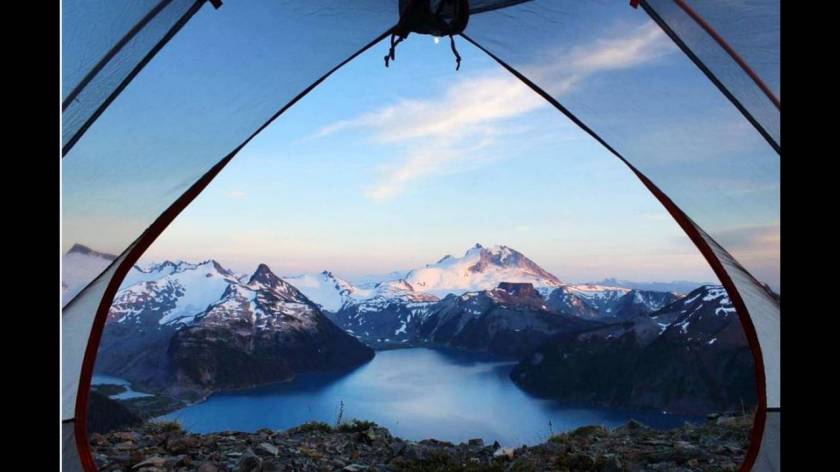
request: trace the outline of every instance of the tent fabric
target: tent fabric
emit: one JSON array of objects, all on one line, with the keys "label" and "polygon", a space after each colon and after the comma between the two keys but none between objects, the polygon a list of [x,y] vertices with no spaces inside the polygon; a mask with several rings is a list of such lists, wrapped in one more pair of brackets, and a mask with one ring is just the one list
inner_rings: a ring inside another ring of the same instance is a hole
[{"label": "tent fabric", "polygon": [[64,37],[70,39],[63,43],[62,57],[64,68],[62,91],[63,110],[62,153],[66,154],[89,126],[119,92],[198,9],[206,0],[164,0],[157,3],[121,1],[119,7],[113,2],[102,1],[90,2],[64,2],[63,19]]},{"label": "tent fabric", "polygon": [[141,1],[121,0],[108,1],[64,2],[62,6],[62,101],[66,99],[71,90],[77,88],[82,80],[108,53],[119,42],[148,15],[168,2],[164,0],[145,0]]},{"label": "tent fabric", "polygon": [[[642,4],[646,11],[665,28],[669,29],[731,96],[731,100],[736,106],[743,107],[743,112],[776,148],[780,149],[780,108],[778,103],[780,94],[779,54],[780,50],[779,29],[779,2],[770,0],[751,0],[743,2],[724,2],[718,1],[692,2],[668,0],[645,0]],[[700,25],[703,24],[719,36],[737,57],[741,64]],[[754,79],[748,71],[754,74]]]},{"label": "tent fabric", "polygon": [[[122,256],[63,309],[62,418],[70,421],[83,411],[98,340],[110,301],[124,274],[154,239],[255,134],[342,64],[387,35],[398,20],[397,0],[278,2],[228,2],[218,11],[201,7],[205,1],[87,2],[64,0],[63,99],[78,90],[63,112],[64,245],[81,242]],[[624,161],[661,200],[696,243],[731,292],[757,359],[764,388],[760,393],[761,407],[779,408],[779,304],[752,275],[778,274],[778,263],[762,266],[752,249],[738,242],[756,234],[770,242],[764,250],[778,257],[778,227],[750,227],[755,215],[779,215],[779,156],[772,142],[779,143],[778,108],[769,112],[756,87],[710,39],[667,0],[643,0],[644,7],[658,23],[618,2],[553,2],[546,0],[473,0],[466,36],[530,83]],[[760,75],[778,97],[778,1],[749,0],[741,10],[718,1],[694,5]],[[778,470],[778,411],[773,411],[758,424],[749,459],[760,470]],[[738,32],[752,17],[760,17],[762,37]],[[82,458],[65,442],[65,467],[76,467]],[[86,445],[83,426],[68,434],[63,423],[63,438]],[[84,28],[93,19],[101,29]],[[123,42],[107,62],[101,60]],[[567,44],[590,44],[570,49]]]},{"label": "tent fabric", "polygon": [[750,316],[746,319],[742,319],[742,323],[751,323],[757,342],[752,345],[754,349],[760,347],[759,359],[763,367],[762,372],[766,386],[765,395],[766,408],[781,408],[780,385],[781,348],[780,331],[781,316],[779,302],[740,264],[724,249],[707,234],[701,233],[710,246],[737,290],[734,295],[742,299],[746,309]]},{"label": "tent fabric", "polygon": [[63,446],[62,451],[61,470],[64,472],[83,472],[81,460],[79,456],[78,450],[75,446],[76,442],[74,426],[74,421],[62,422],[61,429]]},{"label": "tent fabric", "polygon": [[781,423],[781,411],[768,411],[762,437],[758,456],[752,470],[759,472],[778,472],[780,469],[780,453],[781,433],[780,429]]},{"label": "tent fabric", "polygon": [[75,416],[76,400],[80,387],[80,382],[84,358],[91,334],[95,316],[103,299],[108,285],[119,267],[126,259],[127,252],[112,263],[105,272],[98,277],[95,282],[84,289],[75,300],[66,306],[62,313],[62,420],[72,420]]}]

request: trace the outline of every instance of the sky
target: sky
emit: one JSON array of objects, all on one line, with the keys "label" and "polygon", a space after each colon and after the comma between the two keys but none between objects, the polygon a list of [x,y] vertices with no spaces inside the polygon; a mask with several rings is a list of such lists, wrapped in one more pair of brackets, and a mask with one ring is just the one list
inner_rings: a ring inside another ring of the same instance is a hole
[{"label": "sky", "polygon": [[475,243],[507,245],[520,251],[562,279],[573,281],[596,280],[609,276],[638,280],[716,280],[704,260],[661,206],[624,165],[532,91],[467,42],[458,41],[463,66],[457,73],[448,42],[413,36],[399,46],[396,60],[387,70],[383,65],[383,47],[376,47],[334,75],[250,143],[147,252],[144,260],[215,258],[243,272],[262,261],[284,274],[329,270],[348,278],[420,267],[447,254],[460,255]]},{"label": "sky", "polygon": [[[428,36],[412,35],[397,48],[395,62],[384,68],[385,43],[378,44],[327,79],[251,141],[145,253],[141,261],[214,259],[239,272],[250,272],[261,262],[283,275],[329,270],[348,279],[416,268],[450,254],[460,256],[473,244],[503,244],[518,250],[565,281],[580,282],[612,277],[640,281],[717,280],[705,261],[671,217],[626,166],[534,92],[463,39],[456,42],[463,61],[458,72],[447,38],[438,43]],[[586,89],[606,73],[646,71],[651,82],[686,69],[673,44],[651,22],[617,23],[614,38],[584,38],[561,53],[555,63],[566,67],[524,67],[529,76],[551,82],[551,92],[571,99],[603,100]],[[744,184],[735,170],[730,185],[743,187],[742,205],[754,209],[755,221],[712,221],[720,236],[775,286],[778,282],[778,210],[766,192],[779,192],[772,179]],[[703,148],[704,129],[724,129],[735,138],[746,132],[732,112],[712,107],[701,123],[669,123],[659,142],[670,158],[662,167],[699,165],[681,154],[686,139]],[[89,228],[109,218],[106,211],[93,223],[82,185],[69,188],[65,216],[65,247],[80,233],[95,238]],[[712,202],[722,178],[700,164],[691,183]],[[116,102],[106,114],[132,113],[130,107]],[[125,103],[144,98],[140,86],[127,97]],[[180,60],[177,47],[159,62]],[[110,250],[105,243],[83,240],[94,248]]]}]

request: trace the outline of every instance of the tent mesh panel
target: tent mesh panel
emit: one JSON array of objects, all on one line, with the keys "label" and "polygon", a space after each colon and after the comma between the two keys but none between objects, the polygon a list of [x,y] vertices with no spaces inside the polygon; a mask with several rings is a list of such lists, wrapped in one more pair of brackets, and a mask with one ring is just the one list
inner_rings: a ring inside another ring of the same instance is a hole
[{"label": "tent mesh panel", "polygon": [[[750,0],[742,2],[722,2],[718,1],[686,2],[687,6],[699,15],[727,43],[768,89],[775,99],[780,97],[779,38],[779,2],[770,0]],[[780,145],[780,110],[748,73],[692,17],[673,0],[646,0],[645,5],[665,23],[747,111],[776,144]]]},{"label": "tent mesh panel", "polygon": [[63,85],[62,142],[65,152],[69,150],[108,103],[131,79],[154,53],[196,10],[205,0],[167,0],[155,5],[138,2],[130,2],[122,9],[114,8],[106,2],[65,2],[63,24],[64,38],[62,55],[63,67]]}]

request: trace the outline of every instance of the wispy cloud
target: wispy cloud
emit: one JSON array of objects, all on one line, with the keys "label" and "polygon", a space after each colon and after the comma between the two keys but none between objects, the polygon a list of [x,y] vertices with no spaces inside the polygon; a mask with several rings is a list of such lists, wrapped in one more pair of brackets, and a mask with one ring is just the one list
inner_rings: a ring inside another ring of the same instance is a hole
[{"label": "wispy cloud", "polygon": [[487,138],[471,144],[461,143],[450,143],[434,144],[428,147],[411,149],[406,151],[397,165],[390,168],[383,168],[380,172],[380,178],[372,185],[366,188],[364,193],[370,199],[380,201],[390,199],[403,191],[410,182],[425,177],[435,175],[442,175],[464,171],[484,165],[499,158],[498,154],[491,152],[492,138]]},{"label": "wispy cloud", "polygon": [[629,27],[625,25],[617,29],[615,37],[605,39],[599,39],[587,44],[578,45],[563,49],[558,49],[546,54],[547,58],[541,63],[523,67],[524,74],[556,96],[560,96],[571,91],[589,76],[599,73],[636,67],[650,63],[674,51],[674,46],[657,25],[650,21],[640,26]]},{"label": "wispy cloud", "polygon": [[339,131],[365,129],[373,132],[375,141],[382,143],[396,143],[417,139],[432,139],[454,141],[481,131],[486,135],[494,134],[495,130],[488,129],[487,125],[517,117],[546,105],[544,100],[513,77],[492,77],[487,74],[460,80],[448,89],[441,98],[428,100],[403,100],[387,107],[324,127],[314,136],[323,137]]},{"label": "wispy cloud", "polygon": [[[419,179],[471,169],[501,158],[489,151],[502,135],[516,135],[525,146],[528,140],[521,138],[533,128],[517,119],[549,105],[546,101],[514,77],[501,76],[497,73],[474,74],[454,83],[438,98],[423,100],[404,100],[350,119],[328,124],[309,138],[315,139],[350,130],[366,132],[374,143],[399,146],[400,158],[396,165],[381,169],[377,181],[364,189],[365,196],[374,200],[386,200],[398,195]],[[538,83],[547,81],[555,85],[550,90],[556,95],[569,92],[590,75],[605,71],[638,66],[656,59],[667,51],[663,35],[656,26],[650,24],[625,31],[623,36],[574,47],[553,55],[548,65],[527,69],[530,77]]]}]

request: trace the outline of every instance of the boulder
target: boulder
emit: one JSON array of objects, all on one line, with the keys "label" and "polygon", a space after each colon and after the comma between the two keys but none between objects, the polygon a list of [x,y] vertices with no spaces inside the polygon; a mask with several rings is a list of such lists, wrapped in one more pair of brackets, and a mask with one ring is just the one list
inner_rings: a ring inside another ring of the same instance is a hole
[{"label": "boulder", "polygon": [[256,455],[267,457],[276,457],[279,453],[278,448],[270,443],[262,442],[255,449]]},{"label": "boulder", "polygon": [[133,466],[131,470],[138,470],[144,468],[148,468],[152,467],[157,468],[162,468],[166,464],[168,459],[163,457],[157,456],[153,456]]},{"label": "boulder", "polygon": [[259,457],[256,456],[252,450],[248,449],[241,455],[234,470],[237,472],[260,472],[262,462]]},{"label": "boulder", "polygon": [[214,463],[210,462],[204,462],[198,467],[197,472],[218,472],[219,470],[217,466]]}]

